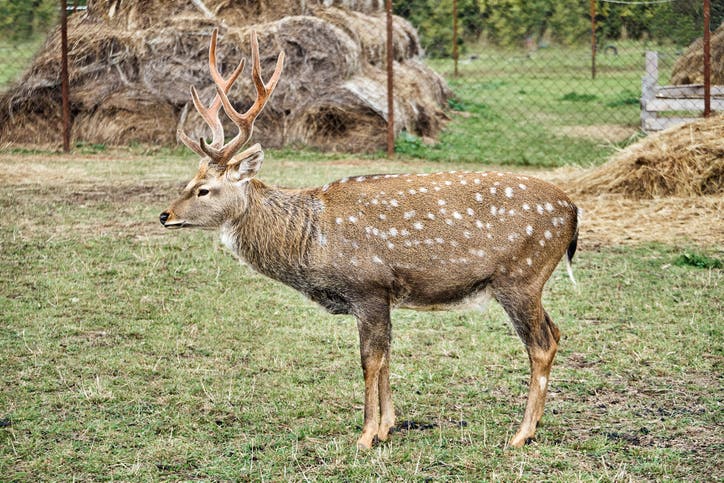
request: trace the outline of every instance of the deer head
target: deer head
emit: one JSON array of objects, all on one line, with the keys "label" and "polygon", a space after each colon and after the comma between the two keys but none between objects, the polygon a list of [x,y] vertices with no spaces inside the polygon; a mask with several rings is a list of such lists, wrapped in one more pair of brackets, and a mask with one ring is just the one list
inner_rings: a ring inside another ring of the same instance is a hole
[{"label": "deer head", "polygon": [[[241,115],[232,105],[226,95],[243,70],[245,63],[243,59],[227,80],[223,77],[217,66],[216,53],[218,29],[214,29],[209,50],[209,69],[216,88],[216,95],[209,106],[205,106],[200,99],[195,87],[191,86],[191,97],[195,108],[212,130],[212,141],[208,145],[204,138],[194,141],[179,128],[177,136],[189,148],[201,156],[198,172],[183,190],[180,197],[160,215],[160,223],[167,228],[195,227],[212,228],[219,227],[232,211],[245,209],[245,197],[246,185],[256,174],[261,166],[264,156],[261,146],[257,143],[236,154],[251,138],[254,122],[263,109],[275,88],[283,69],[284,51],[280,52],[274,72],[268,82],[264,82],[261,76],[258,41],[255,31],[251,34],[252,52],[252,77],[257,93],[256,100],[248,110]],[[238,128],[238,132],[232,140],[225,144],[224,129],[218,114],[222,106],[226,114]]]}]

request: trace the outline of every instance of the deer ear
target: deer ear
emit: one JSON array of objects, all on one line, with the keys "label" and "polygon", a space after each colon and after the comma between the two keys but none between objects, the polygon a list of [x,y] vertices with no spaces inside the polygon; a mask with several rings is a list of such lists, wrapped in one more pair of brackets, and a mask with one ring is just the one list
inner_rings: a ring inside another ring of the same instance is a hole
[{"label": "deer ear", "polygon": [[227,177],[234,182],[245,182],[251,180],[257,173],[261,167],[264,159],[264,152],[258,143],[240,153],[227,163],[226,170]]}]

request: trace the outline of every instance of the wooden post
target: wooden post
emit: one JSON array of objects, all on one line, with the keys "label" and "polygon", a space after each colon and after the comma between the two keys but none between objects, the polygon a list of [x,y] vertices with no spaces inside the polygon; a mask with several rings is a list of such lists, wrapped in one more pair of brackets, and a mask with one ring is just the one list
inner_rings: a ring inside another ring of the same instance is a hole
[{"label": "wooden post", "polygon": [[392,0],[386,0],[387,41],[386,39],[387,51],[387,105],[388,109],[387,126],[387,158],[394,158],[395,133],[394,130],[394,105],[393,88],[394,84],[393,79],[393,34],[392,11]]},{"label": "wooden post", "polygon": [[704,33],[703,37],[704,87],[704,117],[709,117],[711,113],[711,67],[710,44],[710,0],[704,0]]},{"label": "wooden post", "polygon": [[645,131],[649,130],[649,125],[656,116],[655,112],[651,112],[647,110],[647,104],[656,97],[656,90],[658,83],[658,55],[656,51],[646,51],[645,58],[645,73],[642,79],[641,114],[641,129]]},{"label": "wooden post", "polygon": [[597,49],[596,44],[596,0],[590,0],[590,8],[591,30],[591,78],[595,80],[596,74],[596,53]]},{"label": "wooden post", "polygon": [[458,71],[458,15],[457,0],[453,0],[453,37],[452,54],[454,62],[454,76],[458,77],[459,74]]},{"label": "wooden post", "polygon": [[68,55],[67,24],[67,4],[66,0],[60,0],[61,42],[61,87],[62,107],[63,137],[63,151],[70,152],[70,118],[69,95]]}]

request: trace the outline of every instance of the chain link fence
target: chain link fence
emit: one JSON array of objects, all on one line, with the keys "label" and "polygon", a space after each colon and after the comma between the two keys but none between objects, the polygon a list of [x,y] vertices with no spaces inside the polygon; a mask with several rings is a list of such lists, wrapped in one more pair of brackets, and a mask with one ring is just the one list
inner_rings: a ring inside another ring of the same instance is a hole
[{"label": "chain link fence", "polygon": [[[674,65],[698,74],[684,83],[702,83],[703,57],[683,59],[688,47],[704,33],[704,2],[687,0],[583,0],[577,1],[445,0],[435,5],[415,0],[397,0],[394,12],[410,19],[418,28],[430,64],[447,79],[455,94],[450,107],[458,111],[449,130],[459,129],[466,134],[469,151],[461,153],[463,158],[473,159],[490,150],[506,153],[495,158],[499,163],[515,158],[522,164],[561,164],[573,162],[583,164],[603,159],[616,149],[633,141],[645,130],[649,132],[670,126],[665,120],[687,120],[703,115],[702,89],[697,90],[699,101],[690,101],[679,111],[648,113],[642,103],[642,84],[671,84]],[[711,2],[709,24],[712,31],[724,21],[724,3]],[[667,101],[651,108],[677,108],[673,101]],[[659,60],[655,66],[646,61],[647,53]],[[648,94],[657,98],[659,85]],[[464,130],[463,124],[476,126],[476,130]]]},{"label": "chain link fence", "polygon": [[[450,100],[451,120],[437,141],[421,139],[404,132],[397,138],[396,149],[401,153],[433,159],[455,159],[499,163],[511,162],[535,165],[585,164],[606,158],[615,148],[630,142],[642,131],[642,78],[646,73],[646,52],[656,52],[657,82],[662,85],[671,83],[672,69],[691,43],[704,33],[703,1],[679,0],[630,1],[626,0],[444,0],[436,3],[425,0],[394,0],[393,12],[409,20],[418,30],[426,55],[426,62],[447,80],[455,96]],[[0,2],[0,69],[0,93],[17,80],[58,22],[58,1],[36,0],[29,2]],[[713,31],[724,19],[724,4],[712,2],[709,25]],[[67,2],[70,17],[86,2]],[[702,115],[699,109],[688,109],[687,116]],[[60,45],[47,44],[44,49],[60,49]],[[703,70],[699,64],[690,68]]]}]

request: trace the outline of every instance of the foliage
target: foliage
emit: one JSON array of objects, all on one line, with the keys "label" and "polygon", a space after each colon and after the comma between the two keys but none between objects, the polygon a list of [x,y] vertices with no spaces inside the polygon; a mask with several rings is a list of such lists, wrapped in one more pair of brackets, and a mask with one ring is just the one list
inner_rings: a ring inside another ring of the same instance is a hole
[{"label": "foliage", "polygon": [[[590,37],[590,16],[589,3],[577,0],[461,0],[458,3],[458,18],[460,29],[459,44],[466,45],[484,41],[499,46],[543,46],[551,42],[567,45],[588,42]],[[597,2],[596,19],[596,34],[599,41],[631,39],[651,39],[658,42],[671,42],[680,46],[686,45],[701,35],[703,20],[702,3],[689,0],[675,0],[664,3],[625,3]],[[450,56],[452,39],[452,0],[435,1],[431,0],[397,0],[394,4],[395,13],[407,18],[418,28],[423,46],[431,57]],[[713,2],[711,16],[713,29],[724,20],[724,3]]]},{"label": "foliage", "polygon": [[718,258],[695,252],[684,252],[675,259],[674,264],[678,266],[688,266],[707,269],[720,269],[724,268],[724,261]]},{"label": "foliage", "polygon": [[58,14],[58,2],[54,0],[0,0],[0,39],[15,41],[29,40],[47,31],[56,21]]}]

